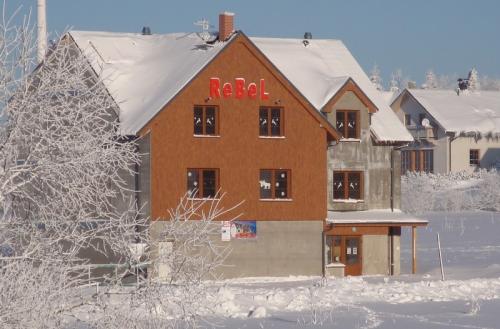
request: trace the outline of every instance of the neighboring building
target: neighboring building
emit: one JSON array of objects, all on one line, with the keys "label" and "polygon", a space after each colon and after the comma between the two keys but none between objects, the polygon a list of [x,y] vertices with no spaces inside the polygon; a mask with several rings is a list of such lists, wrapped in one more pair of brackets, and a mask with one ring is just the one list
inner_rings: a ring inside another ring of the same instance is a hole
[{"label": "neighboring building", "polygon": [[402,150],[402,158],[401,162],[403,175],[406,171],[420,171],[436,173],[443,173],[463,171],[471,172],[481,168],[498,168],[500,164],[500,92],[492,91],[469,91],[406,89],[392,102],[391,106],[397,115],[414,137],[415,141]]},{"label": "neighboring building", "polygon": [[[336,40],[249,38],[243,33],[233,29],[233,14],[223,13],[220,17],[219,35],[192,33],[157,35],[72,31],[67,34],[88,58],[95,71],[103,70],[104,84],[117,104],[123,134],[138,138],[139,152],[146,153],[135,181],[139,190],[137,202],[153,218],[165,219],[187,191],[196,199],[211,199],[219,188],[227,193],[223,206],[227,207],[244,201],[237,211],[242,213],[241,220],[231,223],[231,234],[218,237],[219,242],[229,244],[232,251],[223,270],[225,277],[247,276],[322,275],[328,262],[328,272],[351,274],[399,274],[399,238],[401,227],[426,225],[425,221],[404,216],[397,211],[400,202],[399,147],[414,140],[375,89],[343,43]],[[158,221],[154,230],[159,229],[164,222]],[[228,214],[224,220],[236,214]]]}]

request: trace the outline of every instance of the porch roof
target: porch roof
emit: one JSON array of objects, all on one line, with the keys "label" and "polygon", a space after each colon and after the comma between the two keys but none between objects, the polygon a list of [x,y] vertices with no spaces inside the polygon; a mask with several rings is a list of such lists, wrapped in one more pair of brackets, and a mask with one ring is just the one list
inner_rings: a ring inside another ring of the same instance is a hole
[{"label": "porch roof", "polygon": [[429,223],[427,220],[419,218],[411,214],[404,213],[397,209],[393,211],[390,209],[376,209],[378,210],[356,211],[346,211],[342,212],[338,211],[329,211],[326,220],[326,224],[341,225],[343,226],[348,225],[369,226],[373,225],[378,226],[382,225],[386,226],[425,226]]}]

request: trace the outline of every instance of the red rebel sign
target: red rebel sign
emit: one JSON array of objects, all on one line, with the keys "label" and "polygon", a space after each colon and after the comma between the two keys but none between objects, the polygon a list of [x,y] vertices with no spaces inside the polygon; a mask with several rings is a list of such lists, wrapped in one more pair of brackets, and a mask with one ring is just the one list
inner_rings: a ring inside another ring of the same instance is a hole
[{"label": "red rebel sign", "polygon": [[229,82],[225,82],[221,88],[221,83],[219,78],[210,78],[210,97],[213,99],[218,99],[222,97],[225,98],[235,97],[237,99],[242,99],[246,97],[251,99],[255,99],[258,97],[262,100],[269,100],[269,93],[265,91],[265,79],[260,79],[259,86],[258,88],[256,83],[252,82],[247,85],[244,78],[236,78],[233,84]]}]

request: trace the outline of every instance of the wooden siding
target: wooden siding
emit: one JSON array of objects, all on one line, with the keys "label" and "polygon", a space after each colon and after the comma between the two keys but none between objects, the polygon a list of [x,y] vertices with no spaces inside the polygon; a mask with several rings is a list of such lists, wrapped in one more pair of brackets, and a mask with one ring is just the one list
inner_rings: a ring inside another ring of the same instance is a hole
[{"label": "wooden siding", "polygon": [[[157,115],[141,130],[141,134],[150,133],[151,143],[151,214],[153,218],[166,218],[168,209],[175,207],[187,188],[187,168],[219,168],[220,188],[227,193],[223,206],[228,207],[244,200],[238,211],[243,213],[242,219],[261,220],[323,220],[326,216],[327,203],[326,174],[327,139],[332,139],[332,128],[324,125],[320,114],[316,112],[274,68],[245,36],[239,35],[185,88]],[[265,79],[266,89],[270,96],[268,100],[227,98],[209,99],[209,79],[213,77],[220,78],[221,85],[225,82],[234,83],[235,78],[244,78],[247,84],[251,82],[259,83],[260,79]],[[260,201],[259,171],[266,168],[291,170],[292,200]],[[203,137],[193,136],[193,105],[207,105],[219,106],[219,137]],[[279,106],[284,108],[284,138],[259,138],[259,110],[260,106]]]}]

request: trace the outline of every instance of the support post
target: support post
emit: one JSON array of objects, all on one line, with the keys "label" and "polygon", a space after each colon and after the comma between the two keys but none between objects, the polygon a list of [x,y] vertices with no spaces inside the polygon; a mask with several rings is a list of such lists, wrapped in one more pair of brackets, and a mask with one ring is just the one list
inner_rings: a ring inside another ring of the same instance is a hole
[{"label": "support post", "polygon": [[440,240],[440,236],[438,232],[437,235],[437,240],[439,255],[439,259],[440,263],[441,273],[442,281],[446,280],[445,279],[444,269],[443,267],[442,254]]},{"label": "support post", "polygon": [[416,226],[412,226],[412,274],[416,274],[417,269],[416,258],[416,231],[417,227]]}]

